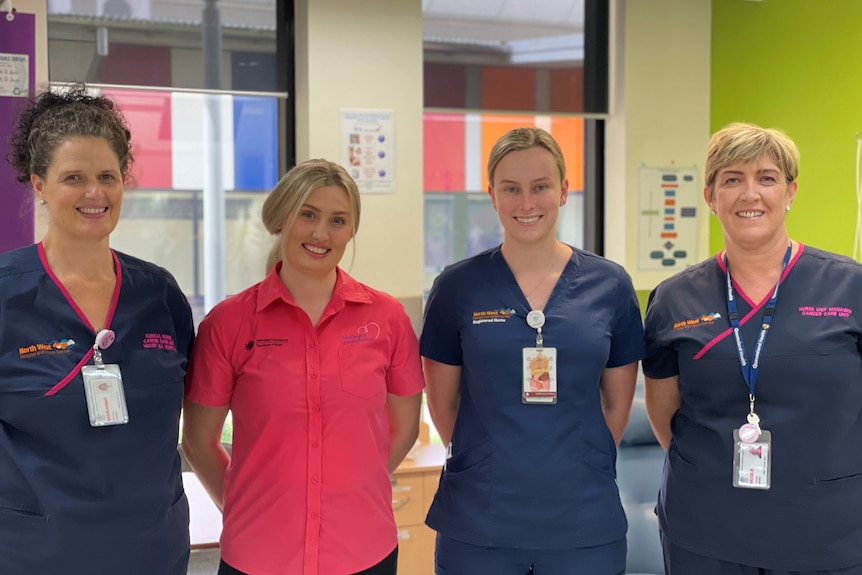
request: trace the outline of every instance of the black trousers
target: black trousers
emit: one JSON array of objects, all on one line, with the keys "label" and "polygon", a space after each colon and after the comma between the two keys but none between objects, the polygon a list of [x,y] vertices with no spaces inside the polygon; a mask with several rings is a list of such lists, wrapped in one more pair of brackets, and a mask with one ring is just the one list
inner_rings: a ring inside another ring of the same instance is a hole
[{"label": "black trousers", "polygon": [[[379,563],[367,569],[357,573],[354,575],[396,575],[398,550],[397,546],[391,553]],[[218,571],[218,575],[248,575],[230,566],[222,560]]]}]

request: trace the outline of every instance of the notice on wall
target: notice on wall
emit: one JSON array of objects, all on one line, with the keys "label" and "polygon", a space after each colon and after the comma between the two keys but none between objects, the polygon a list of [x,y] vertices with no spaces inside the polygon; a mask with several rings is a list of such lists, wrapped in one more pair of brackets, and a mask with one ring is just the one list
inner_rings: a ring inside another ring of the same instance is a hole
[{"label": "notice on wall", "polygon": [[697,182],[696,167],[668,168],[640,166],[638,182],[639,207],[638,218],[638,268],[642,270],[681,270],[697,261],[697,213],[703,198]]},{"label": "notice on wall", "polygon": [[29,55],[23,54],[0,53],[0,96],[13,97],[28,97],[30,80],[29,75]]},{"label": "notice on wall", "polygon": [[341,164],[356,181],[360,192],[365,193],[391,193],[395,191],[394,154],[394,110],[341,109]]}]

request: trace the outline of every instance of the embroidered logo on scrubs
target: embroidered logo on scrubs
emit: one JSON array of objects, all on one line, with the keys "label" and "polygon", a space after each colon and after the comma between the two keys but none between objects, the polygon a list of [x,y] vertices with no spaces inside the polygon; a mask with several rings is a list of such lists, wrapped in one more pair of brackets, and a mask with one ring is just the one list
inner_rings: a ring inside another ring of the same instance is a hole
[{"label": "embroidered logo on scrubs", "polygon": [[357,328],[356,334],[352,334],[343,336],[343,344],[349,345],[364,341],[375,340],[380,336],[381,330],[378,324],[374,322],[370,322],[367,324],[362,325]]},{"label": "embroidered logo on scrubs", "polygon": [[19,359],[26,359],[46,354],[57,354],[68,353],[75,344],[75,341],[71,339],[62,339],[60,340],[55,340],[48,344],[40,343],[32,344],[28,346],[19,347]]},{"label": "embroidered logo on scrubs", "polygon": [[802,316],[815,317],[834,317],[847,318],[851,316],[853,312],[851,308],[836,306],[799,306],[799,311]]},{"label": "embroidered logo on scrubs", "polygon": [[473,325],[477,325],[487,323],[505,323],[512,317],[517,315],[515,310],[511,308],[507,309],[502,308],[497,310],[483,311],[473,312],[472,317],[472,321]]},{"label": "embroidered logo on scrubs", "polygon": [[143,346],[146,349],[162,349],[170,351],[176,351],[176,346],[173,337],[168,334],[148,333],[144,335]]},{"label": "embroidered logo on scrubs", "polygon": [[715,312],[715,313],[704,314],[696,318],[675,322],[672,329],[675,331],[708,325],[710,325],[717,319],[722,317],[720,313]]}]

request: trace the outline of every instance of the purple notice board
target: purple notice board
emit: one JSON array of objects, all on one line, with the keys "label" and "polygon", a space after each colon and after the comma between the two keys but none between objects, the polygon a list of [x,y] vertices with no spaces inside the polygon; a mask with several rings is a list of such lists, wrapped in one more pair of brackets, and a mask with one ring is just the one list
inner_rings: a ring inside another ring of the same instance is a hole
[{"label": "purple notice board", "polygon": [[[18,183],[15,172],[6,160],[9,151],[8,144],[18,115],[28,101],[26,97],[0,96],[0,196],[2,200],[0,211],[0,253],[34,243],[34,207],[33,194],[29,187]],[[0,19],[0,54],[25,55],[29,56],[29,96],[35,96],[36,66],[36,19],[34,14],[17,12],[13,21],[7,21],[4,13]]]}]

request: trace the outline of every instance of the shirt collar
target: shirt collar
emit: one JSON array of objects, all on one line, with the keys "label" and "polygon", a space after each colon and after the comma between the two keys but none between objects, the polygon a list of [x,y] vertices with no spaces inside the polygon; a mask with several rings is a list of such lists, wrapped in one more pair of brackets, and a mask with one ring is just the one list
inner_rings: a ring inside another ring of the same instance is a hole
[{"label": "shirt collar", "polygon": [[[261,283],[258,291],[256,311],[261,311],[276,300],[281,300],[291,305],[297,305],[278,274],[283,264],[279,261],[267,275]],[[362,284],[354,279],[340,268],[336,268],[337,276],[330,307],[335,304],[337,310],[343,307],[343,302],[364,303],[371,303],[370,296]]]}]

